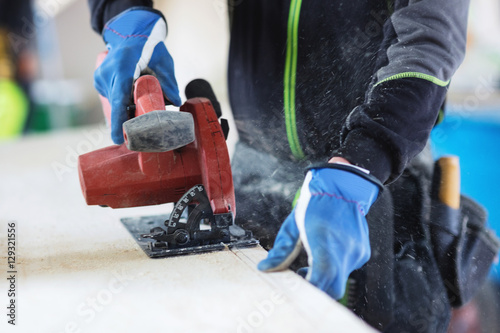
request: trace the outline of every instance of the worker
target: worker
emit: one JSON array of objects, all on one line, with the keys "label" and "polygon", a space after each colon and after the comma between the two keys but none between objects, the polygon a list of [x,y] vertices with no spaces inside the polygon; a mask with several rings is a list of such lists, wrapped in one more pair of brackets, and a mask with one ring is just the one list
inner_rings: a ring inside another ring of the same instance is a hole
[{"label": "worker", "polygon": [[[229,97],[239,137],[232,163],[238,212],[236,222],[253,232],[270,254],[257,266],[261,271],[269,272],[302,266],[297,272],[336,300],[344,297],[352,310],[376,329],[391,332],[445,332],[450,318],[450,296],[439,270],[427,229],[428,201],[433,170],[433,162],[427,144],[431,130],[438,121],[451,78],[464,58],[469,0],[456,0],[451,7],[445,0],[342,1],[260,0],[230,0]],[[162,13],[154,9],[151,0],[110,1],[89,0],[93,29],[102,35],[110,53],[95,73],[95,88],[112,103],[111,136],[116,145],[123,142],[122,123],[127,120],[126,108],[134,80],[144,73],[152,73],[158,77],[166,97],[174,105],[181,105],[172,59],[166,47],[167,23]]]}]

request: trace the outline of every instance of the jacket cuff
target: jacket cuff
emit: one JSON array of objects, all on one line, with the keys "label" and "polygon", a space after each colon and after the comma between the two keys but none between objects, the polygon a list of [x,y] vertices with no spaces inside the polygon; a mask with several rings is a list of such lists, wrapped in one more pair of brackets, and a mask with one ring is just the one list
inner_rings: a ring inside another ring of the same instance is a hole
[{"label": "jacket cuff", "polygon": [[367,96],[365,103],[355,108],[348,117],[342,130],[340,148],[335,156],[342,156],[352,163],[369,170],[383,183],[389,183],[397,179],[402,173],[409,162],[425,147],[432,129],[436,122],[439,110],[446,96],[447,87],[437,85],[427,80],[419,78],[403,78],[387,81],[375,86]]},{"label": "jacket cuff", "polygon": [[375,177],[383,184],[391,180],[393,162],[391,157],[384,145],[378,142],[365,133],[363,133],[363,129],[356,129],[349,132],[349,133],[345,139],[341,148],[335,152],[333,156],[339,156],[347,159],[350,163],[363,168],[369,170],[371,175]]}]

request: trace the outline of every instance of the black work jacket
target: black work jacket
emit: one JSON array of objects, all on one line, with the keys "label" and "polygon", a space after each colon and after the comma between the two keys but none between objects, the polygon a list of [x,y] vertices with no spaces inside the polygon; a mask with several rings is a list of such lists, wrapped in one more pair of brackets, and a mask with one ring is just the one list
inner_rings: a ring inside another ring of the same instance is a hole
[{"label": "black work jacket", "polygon": [[[436,122],[452,76],[464,58],[469,0],[457,0],[452,5],[446,0],[360,0],[356,1],[290,0],[239,0],[229,2],[231,17],[231,39],[228,77],[231,106],[241,140],[258,149],[270,152],[281,159],[325,161],[334,156],[342,156],[353,163],[369,170],[383,182],[391,182],[400,175],[409,161],[423,149]],[[152,1],[140,0],[113,1],[89,0],[93,28],[100,33],[106,21],[131,6],[152,6]]]}]

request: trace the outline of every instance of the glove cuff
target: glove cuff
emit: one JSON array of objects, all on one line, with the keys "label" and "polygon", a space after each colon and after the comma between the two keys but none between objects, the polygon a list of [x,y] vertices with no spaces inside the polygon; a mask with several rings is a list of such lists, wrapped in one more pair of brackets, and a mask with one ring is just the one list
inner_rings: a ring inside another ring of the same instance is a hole
[{"label": "glove cuff", "polygon": [[105,42],[107,43],[111,42],[114,37],[118,34],[121,38],[136,37],[140,35],[149,36],[152,22],[156,22],[161,18],[165,23],[166,28],[165,37],[168,33],[168,26],[164,15],[159,11],[150,7],[139,6],[135,7],[132,7],[111,18],[105,25],[102,31],[102,36]]},{"label": "glove cuff", "polygon": [[352,165],[337,163],[332,163],[325,162],[321,163],[315,163],[310,166],[306,168],[305,172],[306,174],[309,170],[316,169],[322,169],[326,168],[340,170],[349,172],[361,177],[377,186],[380,194],[384,189],[383,184],[374,176],[369,173],[365,172],[362,168]]}]

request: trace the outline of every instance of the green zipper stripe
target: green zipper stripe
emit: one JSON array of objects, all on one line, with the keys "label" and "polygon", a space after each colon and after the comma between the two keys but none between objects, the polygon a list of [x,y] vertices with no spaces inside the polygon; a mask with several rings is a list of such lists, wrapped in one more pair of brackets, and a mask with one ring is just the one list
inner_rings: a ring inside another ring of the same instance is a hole
[{"label": "green zipper stripe", "polygon": [[301,188],[299,188],[296,192],[296,193],[292,202],[292,207],[291,207],[292,209],[295,208],[296,205],[300,196],[301,192]]},{"label": "green zipper stripe", "polygon": [[403,72],[405,73],[401,73],[394,75],[393,75],[376,83],[375,86],[387,81],[405,78],[418,78],[426,80],[431,82],[439,86],[443,87],[447,86],[450,82],[450,80],[446,81],[443,81],[433,76],[427,74],[416,72]]},{"label": "green zipper stripe", "polygon": [[296,158],[301,159],[305,157],[299,142],[296,123],[296,107],[295,103],[296,91],[296,77],[298,46],[298,30],[301,4],[303,0],[292,0],[291,2],[288,22],[287,39],[287,47],[285,68],[284,81],[284,107],[287,137],[292,153]]}]

